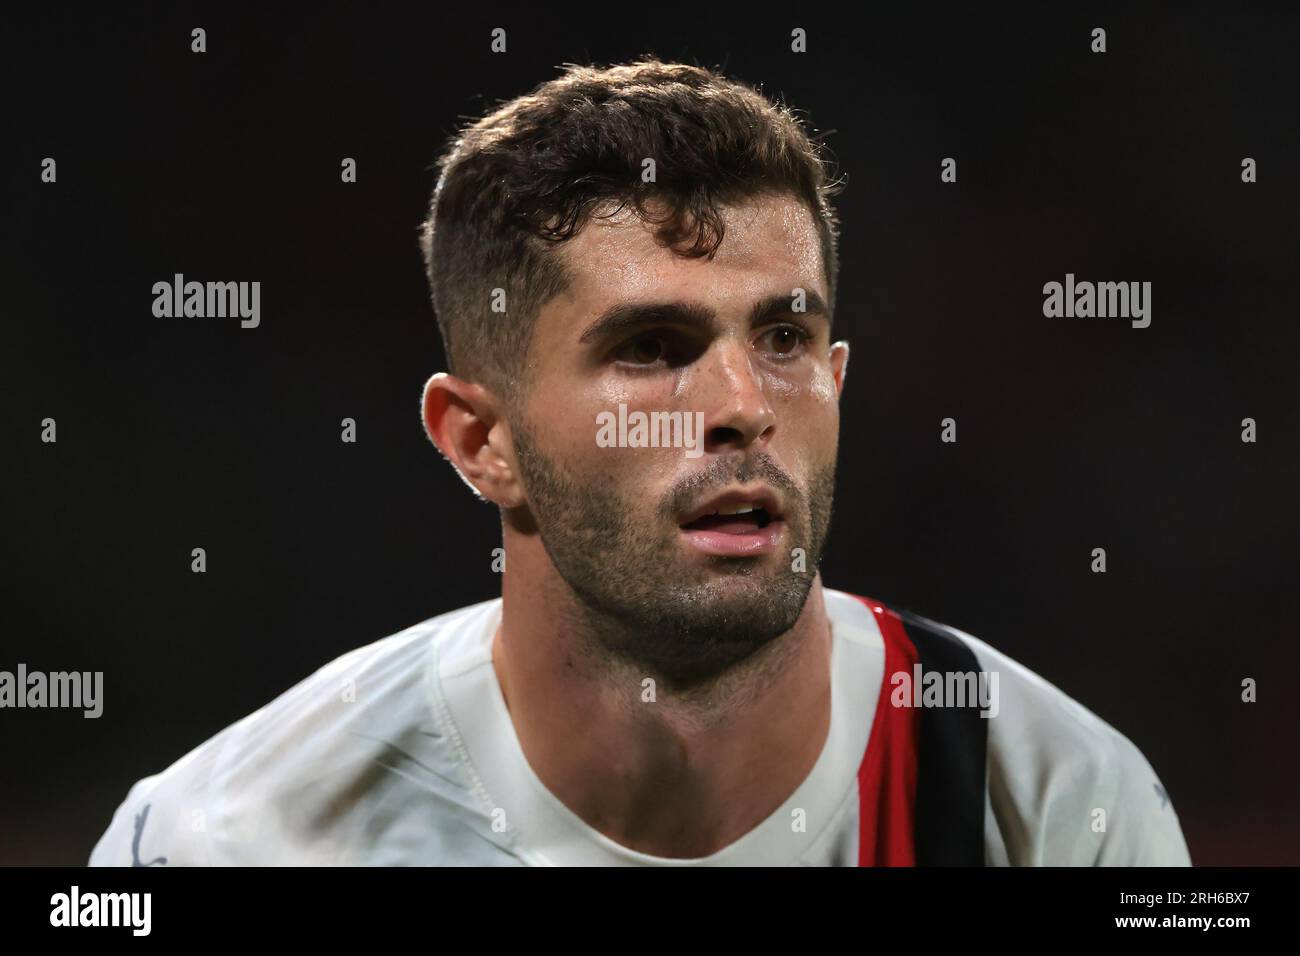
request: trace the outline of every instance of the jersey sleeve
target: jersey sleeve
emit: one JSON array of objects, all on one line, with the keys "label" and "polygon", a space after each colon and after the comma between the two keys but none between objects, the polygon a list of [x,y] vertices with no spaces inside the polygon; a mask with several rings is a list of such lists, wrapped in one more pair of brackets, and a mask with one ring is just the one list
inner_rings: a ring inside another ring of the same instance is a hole
[{"label": "jersey sleeve", "polygon": [[88,861],[89,866],[203,866],[217,864],[211,835],[215,808],[203,783],[206,777],[196,753],[163,772],[138,780],[115,811],[109,825],[93,849]]},{"label": "jersey sleeve", "polygon": [[1038,866],[1187,866],[1191,863],[1179,820],[1167,791],[1143,753],[1128,737],[1035,672],[975,637],[950,628],[973,648],[983,670],[998,675],[999,712],[988,720],[985,846],[987,865]]},{"label": "jersey sleeve", "polygon": [[1148,760],[1134,744],[1120,733],[1114,732],[1112,737],[1113,753],[1102,770],[1106,783],[1104,790],[1110,796],[1102,800],[1106,814],[1106,826],[1096,861],[1099,866],[1191,866],[1190,856],[1172,800]]}]

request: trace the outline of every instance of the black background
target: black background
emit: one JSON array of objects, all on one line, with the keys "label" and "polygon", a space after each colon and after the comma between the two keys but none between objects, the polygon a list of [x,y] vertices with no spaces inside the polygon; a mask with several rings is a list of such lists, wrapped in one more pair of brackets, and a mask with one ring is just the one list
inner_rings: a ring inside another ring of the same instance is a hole
[{"label": "black background", "polygon": [[[846,180],[837,330],[854,344],[843,411],[839,489],[824,575],[827,585],[883,599],[977,634],[1056,684],[1132,738],[1164,779],[1198,864],[1300,863],[1300,708],[1296,699],[1297,429],[1297,21],[1246,11],[1139,15],[1119,9],[955,14],[924,5],[905,15],[808,7],[618,5],[586,11],[492,5],[328,6],[309,13],[233,13],[215,4],[137,12],[7,9],[3,43],[4,274],[0,669],[104,671],[105,712],[97,721],[61,710],[0,712],[0,863],[83,863],[127,789],[341,653],[444,611],[499,594],[490,551],[500,543],[497,510],[477,502],[422,434],[418,406],[424,379],[445,366],[416,246],[437,150],[459,121],[553,76],[562,61],[609,63],[648,53],[712,65],[786,100],[824,131]],[[1139,331],[1120,319],[1044,319],[1041,287],[1070,271],[1080,279],[1153,282],[1153,325]],[[151,285],[178,272],[196,280],[262,281],[262,326],[241,330],[238,319],[155,319]],[[939,420],[958,420],[958,444],[939,443]],[[790,53],[790,29],[807,28],[809,53]],[[358,444],[339,442],[341,418],[358,420]],[[1108,29],[1108,53],[1089,52],[1092,27]],[[506,27],[509,53],[491,54],[489,32]],[[958,184],[938,180],[944,156],[958,159]],[[207,29],[208,53],[189,53],[192,27]],[[340,183],[341,158],[357,158],[358,183]],[[1242,157],[1257,159],[1259,183],[1240,182]],[[191,548],[207,549],[208,573],[190,573]],[[1092,548],[1107,548],[1108,573],[1090,572]],[[44,417],[58,420],[58,444],[39,441]],[[58,160],[58,184],[39,181],[45,156]],[[1244,677],[1259,681],[1259,702],[1240,702]],[[1246,416],[1258,420],[1258,444],[1239,441]]]}]

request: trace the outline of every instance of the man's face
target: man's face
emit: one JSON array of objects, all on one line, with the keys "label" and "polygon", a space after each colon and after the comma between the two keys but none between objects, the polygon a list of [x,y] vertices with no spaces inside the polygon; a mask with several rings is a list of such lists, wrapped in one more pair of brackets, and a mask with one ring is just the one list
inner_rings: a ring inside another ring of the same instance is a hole
[{"label": "man's face", "polygon": [[[713,260],[682,257],[659,245],[648,227],[627,208],[611,219],[595,218],[561,249],[573,282],[540,310],[529,352],[530,387],[510,425],[528,510],[557,571],[602,625],[597,630],[608,650],[681,686],[707,681],[794,626],[813,583],[830,521],[838,436],[838,400],[847,345],[831,349],[819,236],[811,212],[794,197],[768,195],[722,209],[726,235]],[[623,405],[630,425],[638,413],[673,412],[692,431],[670,433],[695,442],[689,447],[608,447]]]}]

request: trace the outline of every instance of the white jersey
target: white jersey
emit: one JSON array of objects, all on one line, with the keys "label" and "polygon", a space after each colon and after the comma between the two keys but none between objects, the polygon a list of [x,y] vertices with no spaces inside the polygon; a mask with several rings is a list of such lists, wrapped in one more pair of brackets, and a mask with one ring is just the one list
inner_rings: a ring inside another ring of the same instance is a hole
[{"label": "white jersey", "polygon": [[[90,857],[91,865],[974,865],[1189,865],[1189,856],[1174,809],[1146,758],[1127,738],[1042,678],[972,636],[840,591],[823,590],[832,630],[832,720],[823,750],[808,776],[783,805],[744,836],[706,858],[657,858],[623,847],[586,824],[547,789],[524,757],[491,662],[491,644],[503,608],[500,598],[450,612],[344,655],[130,790]],[[997,676],[995,704],[934,707],[920,692],[926,672],[962,670],[962,663]],[[918,679],[909,689],[901,673]]]}]

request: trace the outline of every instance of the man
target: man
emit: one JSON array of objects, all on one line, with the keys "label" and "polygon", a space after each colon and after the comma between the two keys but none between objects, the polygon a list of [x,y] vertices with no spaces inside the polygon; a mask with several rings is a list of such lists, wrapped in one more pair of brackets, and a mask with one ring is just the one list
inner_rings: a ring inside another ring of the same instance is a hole
[{"label": "man", "polygon": [[445,154],[421,243],[451,372],[432,377],[422,407],[428,434],[476,495],[500,508],[503,532],[502,597],[442,615],[344,656],[158,774],[135,784],[92,856],[91,863],[638,864],[972,865],[1189,863],[1177,817],[1151,767],[1130,741],[1054,687],[976,638],[874,601],[824,587],[818,569],[830,521],[848,343],[830,338],[838,269],[834,188],[818,149],[788,110],[708,70],[647,60],[606,69],[576,67],[464,129]]}]

